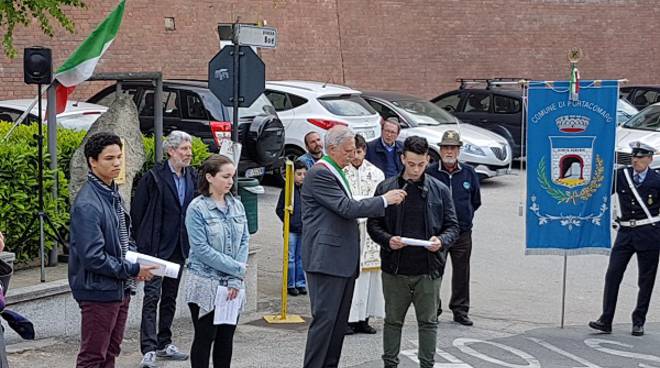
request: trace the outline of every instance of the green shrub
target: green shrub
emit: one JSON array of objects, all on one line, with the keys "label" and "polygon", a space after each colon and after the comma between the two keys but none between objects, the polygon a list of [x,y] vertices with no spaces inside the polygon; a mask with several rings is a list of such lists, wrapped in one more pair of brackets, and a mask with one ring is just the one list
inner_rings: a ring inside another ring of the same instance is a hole
[{"label": "green shrub", "polygon": [[[30,221],[38,210],[37,143],[33,136],[37,131],[37,125],[22,125],[15,128],[7,140],[0,142],[0,230],[5,234],[7,250],[16,253],[17,261],[22,263],[39,257],[39,245],[38,222],[34,223],[30,229],[33,234],[26,240],[20,243],[20,238],[28,227]],[[70,208],[68,186],[70,160],[74,152],[80,145],[86,133],[59,128],[57,133],[58,179],[58,196],[55,200],[52,195],[54,183],[52,171],[48,169],[50,161],[46,143],[44,147],[44,191],[45,209],[56,228],[64,234],[68,232]],[[198,138],[193,139],[193,164],[196,168],[210,155],[205,144]],[[155,164],[154,153],[154,137],[144,137],[146,159],[142,172],[150,169]],[[4,138],[11,127],[10,123],[0,122],[0,140]],[[52,245],[53,241],[46,241],[47,251]],[[47,227],[47,233],[52,232]]]}]

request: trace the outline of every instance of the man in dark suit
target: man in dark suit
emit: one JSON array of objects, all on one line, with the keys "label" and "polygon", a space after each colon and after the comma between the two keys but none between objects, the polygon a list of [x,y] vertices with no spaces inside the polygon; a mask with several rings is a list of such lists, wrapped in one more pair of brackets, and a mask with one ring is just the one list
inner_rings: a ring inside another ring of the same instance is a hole
[{"label": "man in dark suit", "polygon": [[392,190],[379,197],[363,199],[359,201],[352,199],[349,184],[342,170],[347,166],[353,157],[355,149],[354,133],[348,127],[338,126],[329,130],[325,137],[325,151],[327,155],[317,162],[307,174],[302,188],[303,254],[303,267],[306,272],[312,312],[312,320],[309,328],[304,361],[304,368],[338,367],[352,299],[354,284],[359,271],[360,241],[357,219],[362,217],[383,216],[386,206],[400,203],[405,197],[405,192],[401,190]]},{"label": "man in dark suit", "polygon": [[611,333],[619,288],[623,275],[632,256],[636,254],[638,265],[638,280],[639,290],[636,307],[632,314],[632,335],[641,337],[644,333],[644,325],[657,272],[660,250],[660,174],[649,168],[655,152],[654,148],[642,142],[632,142],[632,167],[622,168],[616,171],[615,189],[619,199],[621,217],[616,220],[619,226],[617,237],[611,251],[609,263],[606,275],[603,302],[603,311],[599,319],[588,324],[592,328],[607,333]]},{"label": "man in dark suit", "polygon": [[390,120],[386,120],[382,123],[381,130],[381,135],[380,139],[376,139],[369,142],[367,146],[366,160],[378,167],[384,173],[386,178],[398,176],[402,170],[403,166],[400,157],[403,152],[403,144],[397,141],[400,131],[400,127],[397,122]]},{"label": "man in dark suit", "polygon": [[[184,221],[187,207],[194,196],[196,185],[196,176],[193,169],[189,167],[192,159],[192,137],[183,131],[172,131],[163,144],[164,151],[168,153],[168,160],[146,172],[139,182],[131,210],[133,229],[139,252],[174,262],[183,266],[188,255],[189,249],[188,237]],[[140,367],[156,368],[156,357],[174,360],[185,360],[188,356],[178,350],[172,342],[171,326],[176,309],[176,301],[180,278],[171,278],[155,277],[150,281],[145,283],[141,327],[141,350],[144,355]],[[157,308],[160,320],[157,324]]]}]

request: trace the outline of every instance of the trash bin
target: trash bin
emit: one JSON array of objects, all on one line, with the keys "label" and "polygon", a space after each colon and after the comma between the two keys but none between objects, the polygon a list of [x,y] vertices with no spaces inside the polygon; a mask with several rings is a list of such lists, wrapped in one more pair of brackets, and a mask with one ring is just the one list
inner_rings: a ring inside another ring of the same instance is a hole
[{"label": "trash bin", "polygon": [[248,223],[249,234],[255,234],[258,230],[258,195],[265,192],[263,187],[259,185],[259,180],[252,178],[238,178],[238,192],[240,199],[244,206]]}]

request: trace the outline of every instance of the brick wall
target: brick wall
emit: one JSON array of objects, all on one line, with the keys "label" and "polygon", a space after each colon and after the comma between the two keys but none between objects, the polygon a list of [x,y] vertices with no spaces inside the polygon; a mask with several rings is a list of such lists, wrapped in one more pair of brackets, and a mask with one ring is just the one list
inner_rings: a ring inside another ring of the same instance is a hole
[{"label": "brick wall", "polygon": [[[394,90],[432,97],[456,86],[456,77],[524,77],[540,79],[565,79],[568,71],[566,56],[569,47],[582,47],[586,56],[579,66],[583,78],[627,78],[633,83],[660,83],[660,35],[657,31],[660,8],[655,0],[269,0],[128,0],[120,35],[101,61],[96,71],[162,71],[166,78],[206,78],[208,60],[218,51],[217,22],[232,22],[239,15],[244,23],[264,19],[279,30],[278,49],[261,51],[269,79],[308,79],[344,83],[357,88]],[[76,33],[72,35],[57,27],[54,39],[43,36],[36,25],[15,30],[15,46],[20,50],[33,44],[53,48],[54,66],[59,66],[118,1],[86,0],[87,8],[67,11],[76,24]],[[22,56],[10,61],[0,54],[0,99],[34,97],[34,87],[23,84]],[[76,97],[85,99],[103,84],[95,81],[77,90]],[[165,31],[164,17],[175,17],[176,31]]]}]

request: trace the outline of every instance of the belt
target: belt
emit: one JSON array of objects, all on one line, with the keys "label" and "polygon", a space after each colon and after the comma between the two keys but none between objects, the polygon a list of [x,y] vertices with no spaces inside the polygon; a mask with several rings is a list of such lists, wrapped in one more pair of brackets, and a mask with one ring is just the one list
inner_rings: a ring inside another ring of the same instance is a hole
[{"label": "belt", "polygon": [[653,223],[660,222],[660,216],[658,217],[649,218],[638,220],[634,220],[624,221],[618,220],[616,221],[620,226],[625,227],[634,227],[651,224]]}]

